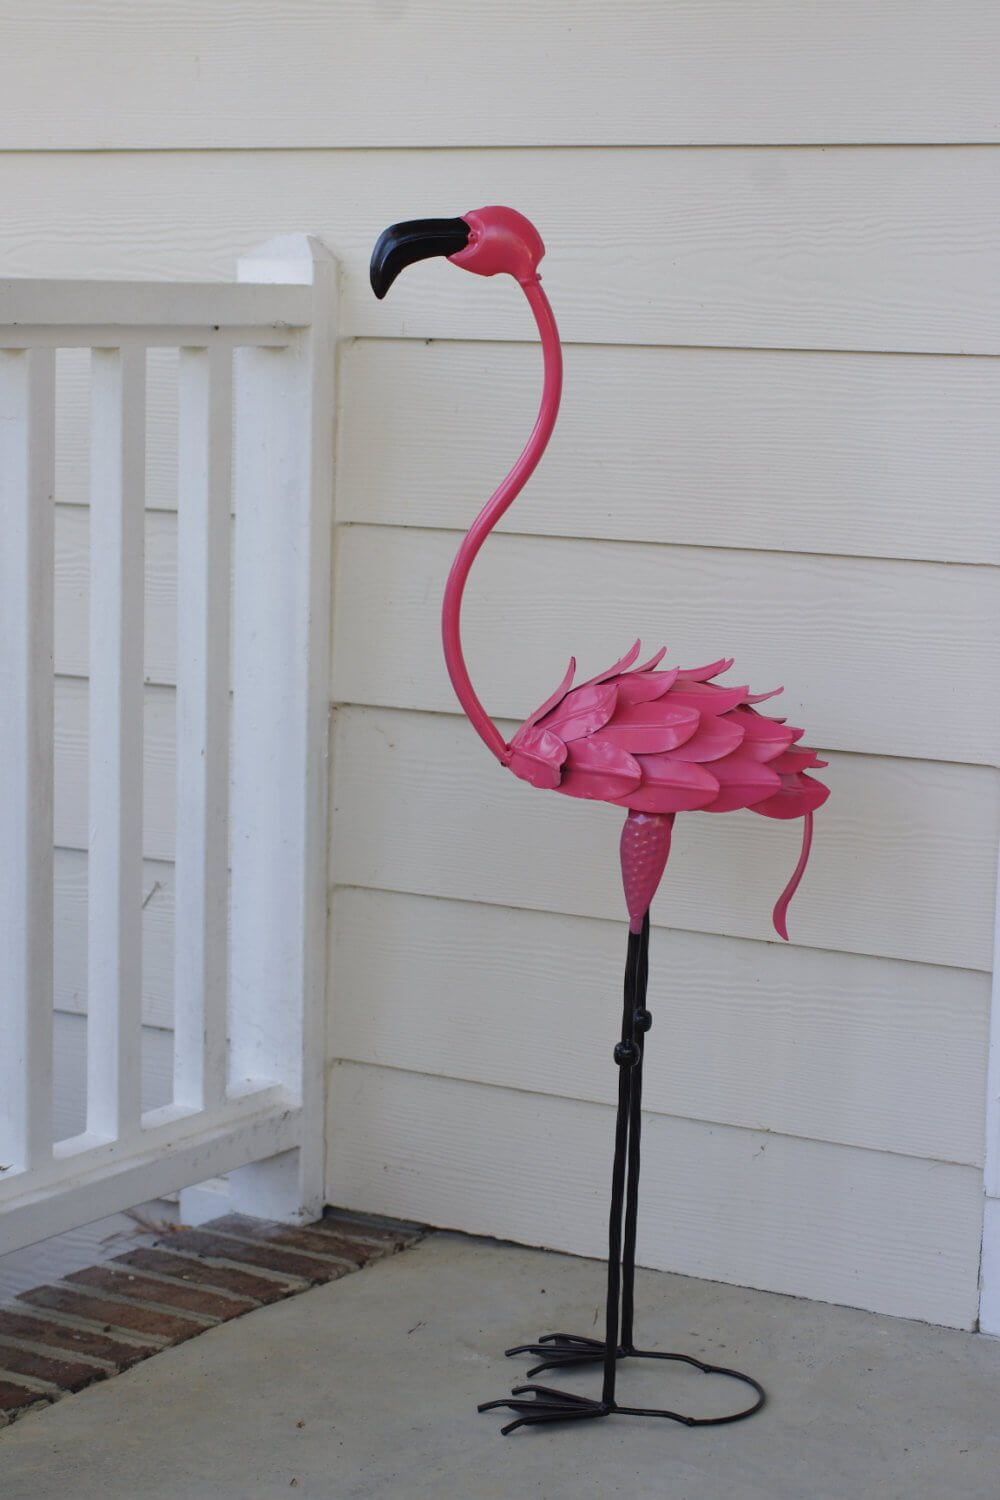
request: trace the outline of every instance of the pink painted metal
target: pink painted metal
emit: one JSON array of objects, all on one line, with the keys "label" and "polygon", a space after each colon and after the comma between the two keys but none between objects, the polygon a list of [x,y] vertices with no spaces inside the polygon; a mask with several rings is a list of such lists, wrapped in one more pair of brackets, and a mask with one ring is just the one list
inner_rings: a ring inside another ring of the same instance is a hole
[{"label": "pink painted metal", "polygon": [[493,206],[462,215],[470,231],[467,246],[449,257],[456,265],[481,275],[510,274],[521,284],[537,321],[544,359],[543,391],[537,420],[520,457],[472,525],[455,558],[444,593],[442,623],[445,660],[456,694],[473,727],[501,763],[529,784],[579,798],[603,801],[629,810],[620,848],[631,931],[638,932],[665,869],[675,813],[683,811],[726,812],[744,808],[773,819],[803,818],[803,843],[797,867],[772,912],[775,929],[787,941],[786,909],[803,875],[811,844],[813,813],[829,796],[828,788],[807,773],[826,764],[814,751],[797,745],[804,731],[758,713],[756,705],[782,691],[754,694],[745,686],[727,686],[714,681],[734,665],[727,657],[700,668],[657,670],[666,650],[637,666],[640,642],[604,672],[574,688],[575,660],[555,692],[525,722],[507,745],[472,688],[461,647],[460,612],[468,572],[487,536],[520,492],[545,450],[557,416],[562,384],[561,348],[555,321],[536,269],[545,249],[533,224],[512,209]]},{"label": "pink painted metal", "polygon": [[[442,627],[445,661],[457,697],[477,733],[502,763],[507,764],[510,752],[473,689],[465,663],[460,636],[460,611],[466,580],[474,560],[487,536],[516,498],[537,465],[547,445],[557,417],[562,387],[562,356],[557,327],[535,269],[545,247],[529,220],[507,208],[486,208],[464,216],[472,231],[466,249],[449,258],[464,269],[491,276],[505,269],[520,280],[534,312],[541,334],[544,364],[543,390],[539,412],[527,443],[518,460],[472,524],[457,553],[447,581],[443,600]],[[508,267],[498,264],[503,247],[507,250]],[[485,231],[491,222],[496,226],[492,234]]]},{"label": "pink painted metal", "polygon": [[643,919],[659,886],[669,854],[675,814],[630,812],[623,826],[620,843],[620,857],[631,933],[639,934],[642,929]]}]

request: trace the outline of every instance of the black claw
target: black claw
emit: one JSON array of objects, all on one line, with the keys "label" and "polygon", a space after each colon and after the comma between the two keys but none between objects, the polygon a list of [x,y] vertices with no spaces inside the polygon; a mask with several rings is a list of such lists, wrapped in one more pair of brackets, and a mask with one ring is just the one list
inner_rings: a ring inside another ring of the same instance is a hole
[{"label": "black claw", "polygon": [[509,1356],[523,1353],[545,1355],[561,1352],[579,1351],[583,1357],[597,1356],[602,1358],[606,1347],[603,1341],[582,1336],[560,1333],[540,1336],[536,1341],[508,1349],[504,1352]]},{"label": "black claw", "polygon": [[578,1353],[545,1359],[529,1368],[526,1373],[528,1377],[532,1378],[548,1370],[574,1368],[587,1363],[596,1362],[604,1356],[595,1354]]},{"label": "black claw", "polygon": [[517,1396],[533,1394],[541,1401],[548,1403],[569,1404],[573,1407],[595,1412],[603,1410],[603,1404],[583,1395],[564,1391],[533,1383],[525,1384],[512,1388],[512,1395]]},{"label": "black claw", "polygon": [[[555,1333],[542,1336],[534,1343],[514,1347],[505,1351],[508,1356],[527,1354],[539,1357],[542,1362],[535,1365],[526,1372],[531,1378],[547,1369],[567,1368],[584,1364],[602,1362],[605,1356],[605,1345],[602,1341],[589,1337],[563,1333]],[[625,1351],[619,1348],[617,1357],[623,1357]]]},{"label": "black claw", "polygon": [[588,1349],[603,1350],[605,1346],[604,1340],[591,1337],[564,1333],[559,1333],[542,1337],[539,1342],[544,1343],[555,1343],[563,1347],[563,1345]]},{"label": "black claw", "polygon": [[510,1397],[481,1404],[477,1409],[481,1412],[505,1407],[517,1413],[516,1420],[504,1426],[500,1431],[505,1435],[523,1425],[534,1425],[547,1422],[595,1418],[608,1414],[610,1408],[603,1403],[578,1395],[535,1384],[525,1384],[513,1388]]}]

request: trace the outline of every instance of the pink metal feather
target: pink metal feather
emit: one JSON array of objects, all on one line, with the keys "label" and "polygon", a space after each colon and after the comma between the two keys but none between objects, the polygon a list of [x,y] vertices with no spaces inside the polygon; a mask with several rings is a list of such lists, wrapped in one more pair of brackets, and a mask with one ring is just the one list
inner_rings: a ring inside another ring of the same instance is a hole
[{"label": "pink metal feather", "polygon": [[460,610],[468,572],[486,537],[517,496],[542,456],[557,417],[562,381],[561,347],[555,322],[536,269],[545,249],[533,225],[513,210],[493,206],[463,216],[470,229],[468,246],[450,257],[456,265],[483,275],[510,274],[521,284],[536,319],[544,357],[543,393],[535,426],[519,459],[476,519],[458,551],[445,590],[442,619],[445,660],[459,700],[476,731],[499,760],[529,784],[577,798],[604,801],[629,810],[621,843],[623,879],[632,932],[638,932],[660,881],[667,860],[674,817],[680,811],[729,812],[743,808],[773,819],[803,818],[803,843],[796,869],[773,910],[774,928],[787,941],[786,910],[804,872],[811,844],[813,812],[829,797],[828,789],[805,772],[824,765],[815,752],[796,745],[804,732],[757,712],[755,706],[782,690],[753,694],[747,686],[722,686],[713,680],[733,667],[733,659],[725,657],[699,668],[658,670],[664,650],[636,668],[640,642],[609,668],[574,688],[575,660],[553,695],[534,712],[506,745],[473,690],[461,649]]}]

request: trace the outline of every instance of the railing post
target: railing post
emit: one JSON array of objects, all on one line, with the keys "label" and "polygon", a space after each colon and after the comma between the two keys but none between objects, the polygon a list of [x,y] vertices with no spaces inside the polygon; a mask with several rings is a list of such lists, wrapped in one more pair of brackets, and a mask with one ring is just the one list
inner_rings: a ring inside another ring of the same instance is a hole
[{"label": "railing post", "polygon": [[239,261],[238,280],[311,284],[314,298],[312,325],[285,350],[239,349],[235,361],[235,595],[233,603],[233,711],[231,795],[231,969],[230,1088],[264,1076],[284,1084],[303,1109],[301,1144],[296,1152],[238,1170],[230,1178],[231,1202],[246,1211],[289,1219],[314,1215],[322,1208],[324,1181],[323,1085],[326,930],[326,806],[329,703],[328,695],[333,477],[336,264],[321,243],[304,235],[275,239]]}]

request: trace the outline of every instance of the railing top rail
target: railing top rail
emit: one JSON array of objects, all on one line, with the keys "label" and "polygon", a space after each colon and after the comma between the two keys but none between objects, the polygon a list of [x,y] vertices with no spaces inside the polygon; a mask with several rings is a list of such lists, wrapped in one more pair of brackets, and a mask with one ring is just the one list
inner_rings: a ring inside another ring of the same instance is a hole
[{"label": "railing top rail", "polygon": [[309,285],[270,283],[118,281],[9,278],[0,280],[0,336],[30,327],[41,330],[103,328],[105,335],[115,327],[134,335],[140,331],[164,329],[224,333],[257,329],[285,331],[309,325],[313,317],[313,291]]},{"label": "railing top rail", "polygon": [[11,351],[38,348],[66,349],[70,348],[113,349],[137,346],[149,349],[162,348],[204,348],[218,345],[231,348],[250,347],[287,347],[303,329],[302,324],[233,324],[218,326],[179,323],[126,325],[103,323],[94,325],[57,323],[4,325],[0,322],[0,350]]}]

